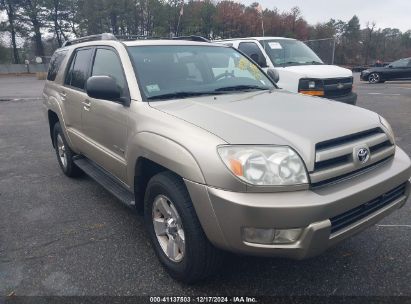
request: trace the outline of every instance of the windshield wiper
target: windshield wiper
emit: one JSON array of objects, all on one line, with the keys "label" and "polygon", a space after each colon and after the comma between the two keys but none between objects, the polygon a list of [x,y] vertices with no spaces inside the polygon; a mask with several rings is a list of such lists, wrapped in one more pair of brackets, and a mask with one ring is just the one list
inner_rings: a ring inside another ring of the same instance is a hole
[{"label": "windshield wiper", "polygon": [[299,62],[293,61],[289,61],[282,64],[285,65],[301,65],[301,63]]},{"label": "windshield wiper", "polygon": [[289,61],[282,64],[285,65],[323,65],[324,63],[316,61],[304,62]]},{"label": "windshield wiper", "polygon": [[310,62],[306,62],[305,64],[319,65],[323,65],[324,63],[317,61],[312,61]]},{"label": "windshield wiper", "polygon": [[215,92],[204,92],[186,91],[183,91],[179,92],[175,92],[158,95],[153,96],[146,98],[149,100],[160,100],[169,99],[184,98],[200,96],[209,95],[214,95],[217,93]]},{"label": "windshield wiper", "polygon": [[194,91],[186,91],[174,92],[163,94],[152,96],[147,98],[147,100],[161,100],[172,99],[185,98],[202,96],[211,95],[220,95],[226,92],[239,91],[262,90],[270,90],[270,87],[264,87],[252,85],[238,85],[236,86],[232,86],[219,88],[213,91],[198,92]]},{"label": "windshield wiper", "polygon": [[238,91],[242,91],[259,90],[268,90],[272,89],[268,87],[263,87],[255,85],[238,85],[236,86],[229,86],[216,89],[215,92],[225,92]]}]

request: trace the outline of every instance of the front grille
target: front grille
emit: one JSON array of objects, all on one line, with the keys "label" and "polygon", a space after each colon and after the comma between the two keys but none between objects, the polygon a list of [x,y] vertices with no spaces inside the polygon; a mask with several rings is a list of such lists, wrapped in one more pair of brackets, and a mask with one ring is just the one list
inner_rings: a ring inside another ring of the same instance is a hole
[{"label": "front grille", "polygon": [[[341,179],[349,177],[351,175],[358,174],[379,164],[391,158],[395,152],[395,147],[383,130],[379,128],[375,128],[370,130],[322,142],[316,145],[316,158],[314,168],[310,175],[312,187],[322,186],[331,182],[335,182]],[[355,149],[361,147],[368,147],[370,154],[369,162],[362,164],[356,160],[354,153]]]},{"label": "front grille", "polygon": [[331,90],[325,90],[324,95],[326,97],[338,97],[345,96],[351,93],[352,91],[352,87],[348,87],[350,88],[337,89]]},{"label": "front grille", "polygon": [[345,78],[337,78],[325,79],[324,82],[324,96],[327,97],[338,97],[345,96],[351,93],[352,92],[353,82],[353,78],[351,77],[347,77]]},{"label": "front grille", "polygon": [[341,230],[344,228],[349,226],[388,205],[405,195],[406,188],[406,184],[404,184],[384,194],[373,200],[348,211],[342,214],[337,216],[330,219],[331,223],[331,234],[332,234]]},{"label": "front grille", "polygon": [[348,77],[344,78],[335,78],[325,79],[324,81],[324,85],[334,85],[339,83],[352,84],[353,82],[353,77]]}]

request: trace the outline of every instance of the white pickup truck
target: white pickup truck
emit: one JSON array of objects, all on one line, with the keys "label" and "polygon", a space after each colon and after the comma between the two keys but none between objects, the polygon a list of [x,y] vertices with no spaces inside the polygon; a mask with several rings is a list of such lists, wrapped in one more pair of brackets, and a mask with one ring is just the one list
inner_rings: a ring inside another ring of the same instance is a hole
[{"label": "white pickup truck", "polygon": [[216,42],[234,47],[242,52],[259,64],[262,69],[267,72],[271,69],[277,70],[279,75],[278,86],[289,91],[294,92],[331,99],[354,105],[357,100],[357,94],[353,92],[353,75],[350,70],[333,65],[326,65],[307,45],[300,41],[294,39],[279,37],[252,37],[248,38],[240,38],[214,41]]}]

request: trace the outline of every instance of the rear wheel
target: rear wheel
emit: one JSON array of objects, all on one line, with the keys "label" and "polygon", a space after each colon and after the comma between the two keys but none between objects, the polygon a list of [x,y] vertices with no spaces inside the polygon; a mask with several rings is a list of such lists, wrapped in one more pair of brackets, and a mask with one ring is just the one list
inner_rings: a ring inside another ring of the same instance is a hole
[{"label": "rear wheel", "polygon": [[145,197],[144,212],[146,227],[157,256],[162,264],[170,275],[177,280],[187,283],[194,283],[203,279],[213,274],[219,268],[222,263],[222,253],[211,244],[203,231],[198,219],[187,190],[181,178],[170,172],[162,172],[151,179],[148,185]]},{"label": "rear wheel", "polygon": [[381,79],[381,78],[380,74],[376,73],[371,73],[368,78],[369,83],[373,84],[382,82]]},{"label": "rear wheel", "polygon": [[53,139],[56,153],[58,162],[64,174],[69,177],[77,177],[81,175],[82,171],[74,164],[73,158],[75,154],[68,145],[61,127],[60,123],[56,123],[53,130]]}]

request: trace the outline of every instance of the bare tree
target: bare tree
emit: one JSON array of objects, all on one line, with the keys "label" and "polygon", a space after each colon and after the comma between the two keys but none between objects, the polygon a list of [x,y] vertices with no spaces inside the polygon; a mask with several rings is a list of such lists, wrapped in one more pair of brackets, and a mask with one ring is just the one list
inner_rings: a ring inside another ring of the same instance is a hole
[{"label": "bare tree", "polygon": [[18,9],[18,6],[16,1],[10,0],[1,0],[0,3],[0,10],[5,10],[8,18],[8,29],[10,33],[11,37],[11,42],[13,53],[13,63],[17,64],[20,63],[20,60],[18,51],[16,37],[17,39],[17,18],[16,13]]},{"label": "bare tree", "polygon": [[44,48],[42,38],[41,28],[43,27],[45,7],[44,1],[40,0],[18,0],[21,2],[21,6],[22,14],[21,12],[22,19],[30,28],[30,30],[34,35],[33,39],[35,44],[35,55],[41,57],[45,56]]},{"label": "bare tree", "polygon": [[67,40],[67,37],[65,33],[65,29],[63,28],[63,24],[67,22],[68,18],[67,7],[68,3],[65,3],[68,1],[60,0],[47,0],[45,4],[49,12],[48,17],[51,20],[52,24],[53,31],[56,37],[59,46],[63,45],[63,41]]},{"label": "bare tree", "polygon": [[365,49],[365,65],[368,65],[369,55],[370,57],[370,52],[372,41],[373,33],[375,29],[376,25],[376,23],[375,22],[369,23],[371,22],[367,22],[366,27],[367,27],[366,30]]}]

